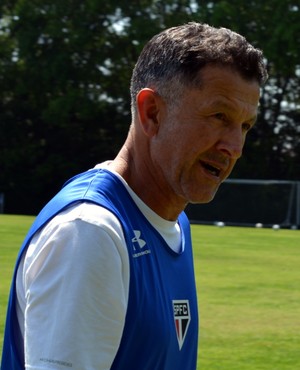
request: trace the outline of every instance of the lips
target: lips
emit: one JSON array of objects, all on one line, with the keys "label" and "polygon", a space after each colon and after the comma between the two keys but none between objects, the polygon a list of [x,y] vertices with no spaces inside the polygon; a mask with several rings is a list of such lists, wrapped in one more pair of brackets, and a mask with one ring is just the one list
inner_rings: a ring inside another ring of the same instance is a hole
[{"label": "lips", "polygon": [[229,172],[230,164],[230,159],[224,156],[210,154],[212,155],[207,155],[202,157],[199,161],[200,164],[207,174],[214,177],[221,181],[226,180],[224,179],[228,177],[230,170]]},{"label": "lips", "polygon": [[221,168],[215,165],[213,165],[209,163],[202,161],[200,161],[202,166],[210,173],[214,176],[219,177],[221,173]]},{"label": "lips", "polygon": [[222,169],[221,166],[204,161],[200,161],[201,164],[204,169],[212,175],[216,177],[220,177]]}]

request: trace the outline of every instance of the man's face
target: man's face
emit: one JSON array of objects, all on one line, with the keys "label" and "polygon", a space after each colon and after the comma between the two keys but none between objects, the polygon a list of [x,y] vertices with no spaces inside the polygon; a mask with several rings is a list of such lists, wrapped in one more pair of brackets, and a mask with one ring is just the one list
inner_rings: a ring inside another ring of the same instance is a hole
[{"label": "man's face", "polygon": [[206,66],[201,72],[202,89],[186,88],[182,98],[174,108],[168,111],[166,103],[161,109],[158,133],[152,139],[150,148],[152,159],[158,171],[157,181],[161,183],[160,189],[169,189],[169,197],[173,197],[173,201],[189,203],[205,203],[212,200],[219,186],[230,174],[237,160],[241,156],[247,133],[255,123],[259,98],[259,84],[255,81],[246,81],[236,72],[228,68],[213,66]]}]

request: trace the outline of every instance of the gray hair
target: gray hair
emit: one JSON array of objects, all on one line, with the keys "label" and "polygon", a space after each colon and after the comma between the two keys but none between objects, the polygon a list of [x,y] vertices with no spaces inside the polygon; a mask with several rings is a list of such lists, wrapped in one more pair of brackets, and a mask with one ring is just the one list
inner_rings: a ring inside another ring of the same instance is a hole
[{"label": "gray hair", "polygon": [[225,28],[217,28],[204,24],[191,22],[180,26],[169,28],[154,36],[145,46],[140,55],[133,71],[130,88],[132,105],[134,109],[136,96],[140,90],[147,87],[152,88],[160,95],[170,101],[179,96],[184,87],[201,87],[201,75],[199,71],[207,64],[226,66],[230,67],[238,72],[247,80],[256,80],[261,87],[267,79],[267,73],[262,51],[254,47],[242,35]]}]

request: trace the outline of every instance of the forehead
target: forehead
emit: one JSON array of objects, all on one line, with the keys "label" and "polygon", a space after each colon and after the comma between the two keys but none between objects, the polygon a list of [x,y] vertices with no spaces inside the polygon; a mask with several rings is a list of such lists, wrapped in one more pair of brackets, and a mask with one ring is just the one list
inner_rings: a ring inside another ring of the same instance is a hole
[{"label": "forehead", "polygon": [[250,110],[256,112],[258,106],[260,94],[260,88],[258,82],[255,80],[246,80],[237,72],[228,67],[206,66],[201,71],[200,79],[201,83],[200,90],[206,101],[209,104],[223,108],[239,108],[246,107]]}]

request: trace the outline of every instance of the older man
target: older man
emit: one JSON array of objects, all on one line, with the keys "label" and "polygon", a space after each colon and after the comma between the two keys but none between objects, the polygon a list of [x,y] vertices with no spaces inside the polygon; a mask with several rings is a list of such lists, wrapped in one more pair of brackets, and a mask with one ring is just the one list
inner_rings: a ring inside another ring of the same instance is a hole
[{"label": "older man", "polygon": [[242,152],[247,133],[255,123],[261,86],[267,77],[262,54],[238,34],[223,28],[218,29],[200,23],[190,23],[168,29],[153,37],[145,46],[134,69],[131,84],[132,106],[132,121],[127,138],[117,157],[71,179],[41,212],[22,246],[15,270],[8,313],[2,364],[2,370],[58,370],[70,368],[80,370],[196,370],[198,327],[197,302],[189,224],[184,212],[187,203],[208,203],[214,196],[220,185],[229,175]]}]

